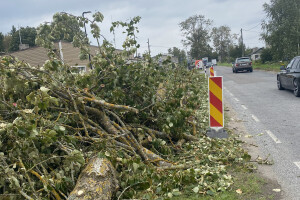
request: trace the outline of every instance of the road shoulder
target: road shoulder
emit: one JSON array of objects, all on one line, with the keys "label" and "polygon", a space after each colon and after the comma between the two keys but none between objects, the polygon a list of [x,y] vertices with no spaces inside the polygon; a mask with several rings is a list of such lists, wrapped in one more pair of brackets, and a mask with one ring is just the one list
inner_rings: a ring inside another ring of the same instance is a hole
[{"label": "road shoulder", "polygon": [[232,107],[228,104],[226,104],[225,115],[227,115],[228,122],[227,123],[227,129],[232,131],[232,133],[240,138],[240,140],[244,142],[243,147],[248,153],[251,157],[251,162],[253,162],[257,169],[253,173],[264,180],[262,186],[262,196],[267,199],[271,199],[275,200],[284,199],[284,193],[282,190],[275,177],[276,177],[272,169],[272,165],[264,164],[259,164],[256,162],[262,153],[261,153],[258,145],[257,145],[255,137],[260,137],[256,136],[252,137],[252,135],[248,133],[243,121],[239,119],[237,114]]}]

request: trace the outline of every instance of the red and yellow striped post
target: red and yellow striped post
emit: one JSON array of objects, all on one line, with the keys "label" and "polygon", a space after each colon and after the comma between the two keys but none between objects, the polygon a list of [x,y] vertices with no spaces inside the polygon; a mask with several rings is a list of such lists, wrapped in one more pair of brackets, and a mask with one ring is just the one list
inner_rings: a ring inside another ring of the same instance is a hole
[{"label": "red and yellow striped post", "polygon": [[209,120],[210,128],[222,128],[224,127],[224,123],[223,94],[223,77],[209,77],[209,110],[210,116]]},{"label": "red and yellow striped post", "polygon": [[214,77],[214,71],[213,67],[214,66],[210,67],[210,77]]}]

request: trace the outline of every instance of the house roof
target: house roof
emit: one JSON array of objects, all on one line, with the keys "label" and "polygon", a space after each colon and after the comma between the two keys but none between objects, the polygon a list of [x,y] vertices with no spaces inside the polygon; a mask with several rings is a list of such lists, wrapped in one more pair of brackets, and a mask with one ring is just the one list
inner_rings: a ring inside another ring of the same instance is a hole
[{"label": "house roof", "polygon": [[252,52],[251,55],[256,54],[262,53],[260,52],[264,49],[262,48],[258,48],[258,49]]},{"label": "house roof", "polygon": [[24,50],[22,50],[7,54],[16,57],[20,60],[30,64],[32,66],[43,66],[43,65],[48,58],[46,49],[42,47],[34,47]]},{"label": "house roof", "polygon": [[[18,58],[18,59],[30,64],[32,66],[43,66],[44,62],[49,59],[47,55],[47,49],[46,49],[42,47],[32,47],[24,50],[20,50],[16,52],[11,53],[7,54],[10,55]],[[61,43],[64,63],[70,65],[70,66],[74,66],[78,65],[85,66],[88,64],[89,60],[80,60],[79,56],[80,54],[80,49],[72,46],[74,45],[70,42],[66,42],[62,41]],[[96,55],[99,50],[97,46],[90,45],[90,51],[91,55]],[[57,49],[59,54],[59,44],[55,42],[55,49]],[[122,50],[118,50],[116,51],[120,51]]]}]

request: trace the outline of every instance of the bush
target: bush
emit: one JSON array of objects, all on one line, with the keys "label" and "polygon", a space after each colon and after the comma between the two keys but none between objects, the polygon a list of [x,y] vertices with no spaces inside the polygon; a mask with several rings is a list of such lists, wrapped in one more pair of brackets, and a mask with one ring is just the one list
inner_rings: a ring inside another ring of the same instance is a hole
[{"label": "bush", "polygon": [[266,48],[262,50],[261,59],[262,63],[264,63],[268,61],[272,61],[273,60],[273,56],[270,48]]}]

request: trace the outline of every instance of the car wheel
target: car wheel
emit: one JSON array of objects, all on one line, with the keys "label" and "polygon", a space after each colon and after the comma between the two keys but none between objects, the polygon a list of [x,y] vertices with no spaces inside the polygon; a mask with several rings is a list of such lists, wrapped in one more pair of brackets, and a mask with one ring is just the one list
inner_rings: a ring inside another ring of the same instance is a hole
[{"label": "car wheel", "polygon": [[253,68],[249,68],[251,69],[248,71],[253,72]]},{"label": "car wheel", "polygon": [[284,88],[282,86],[279,75],[277,78],[277,86],[279,90],[283,90]]},{"label": "car wheel", "polygon": [[293,83],[294,85],[294,94],[296,97],[300,97],[300,89],[299,91],[300,87],[299,89],[299,84],[297,80],[298,79],[294,79]]},{"label": "car wheel", "polygon": [[232,72],[235,73],[235,69],[233,68],[232,67]]}]

